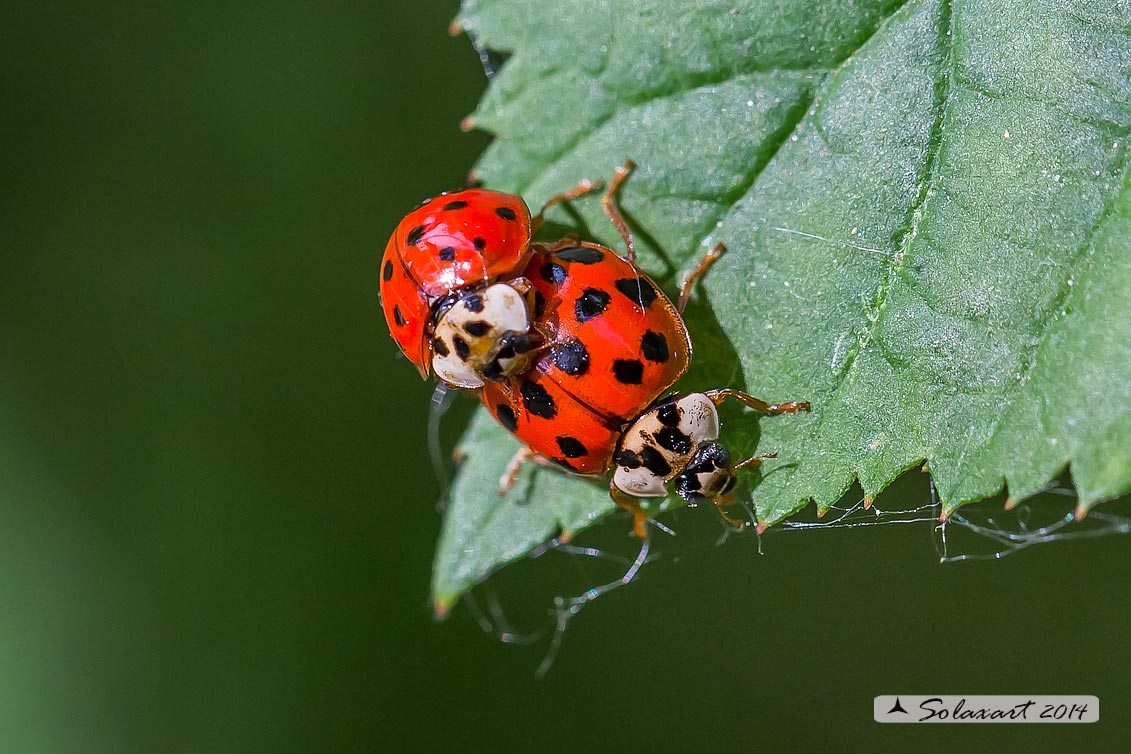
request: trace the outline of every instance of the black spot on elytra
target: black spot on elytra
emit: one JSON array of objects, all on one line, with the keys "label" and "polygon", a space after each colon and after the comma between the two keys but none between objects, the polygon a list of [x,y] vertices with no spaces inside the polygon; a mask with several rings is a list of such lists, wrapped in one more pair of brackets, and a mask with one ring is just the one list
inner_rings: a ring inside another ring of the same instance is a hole
[{"label": "black spot on elytra", "polygon": [[463,305],[470,311],[474,313],[478,313],[483,311],[484,305],[481,297],[477,294],[468,294],[463,300]]},{"label": "black spot on elytra", "polygon": [[670,427],[666,427],[655,435],[656,442],[662,447],[673,452],[681,455],[685,455],[691,451],[692,445],[691,438],[686,434],[677,428]]},{"label": "black spot on elytra", "polygon": [[674,402],[665,403],[658,407],[657,417],[661,424],[667,427],[677,427],[680,421],[680,413]]},{"label": "black spot on elytra", "polygon": [[432,349],[434,354],[443,357],[449,356],[450,352],[447,346],[441,338],[434,338],[432,341]]},{"label": "black spot on elytra", "polygon": [[553,462],[561,467],[576,473],[579,470],[565,459],[551,458]]},{"label": "black spot on elytra", "polygon": [[534,297],[534,315],[535,319],[541,318],[545,310],[546,300],[544,296],[539,292],[535,290]]},{"label": "black spot on elytra", "polygon": [[474,337],[481,337],[487,334],[490,329],[490,323],[483,321],[474,321],[465,324],[463,329],[470,335]]},{"label": "black spot on elytra", "polygon": [[446,246],[439,251],[438,256],[442,261],[449,262],[454,261],[456,257],[456,249],[450,246]]},{"label": "black spot on elytra", "polygon": [[588,454],[588,450],[580,441],[573,437],[569,436],[557,436],[556,441],[563,454],[568,458],[579,458]]},{"label": "black spot on elytra", "polygon": [[649,445],[644,447],[639,455],[641,463],[643,466],[657,476],[664,477],[668,476],[672,471],[671,467],[660,452],[653,447]]},{"label": "black spot on elytra", "polygon": [[619,359],[614,361],[613,368],[614,375],[619,383],[626,384],[640,385],[642,382],[644,367],[643,363],[636,359],[629,360]]},{"label": "black spot on elytra", "polygon": [[649,330],[642,336],[641,343],[641,351],[644,357],[650,361],[658,363],[662,363],[667,362],[670,356],[666,339],[663,334]]},{"label": "black spot on elytra", "polygon": [[522,385],[520,391],[524,406],[530,414],[546,419],[552,419],[557,413],[557,408],[552,398],[541,385],[533,382],[526,381]]},{"label": "black spot on elytra", "polygon": [[410,245],[416,245],[421,238],[425,230],[425,225],[419,225],[409,231],[406,241]]},{"label": "black spot on elytra", "polygon": [[657,292],[650,282],[642,277],[620,278],[614,284],[617,290],[627,297],[630,301],[644,309],[648,309],[658,296]]},{"label": "black spot on elytra", "polygon": [[587,288],[575,302],[575,313],[578,321],[583,323],[603,313],[609,304],[610,298],[606,292],[593,288]]},{"label": "black spot on elytra", "polygon": [[516,431],[517,427],[517,418],[515,413],[510,406],[503,404],[496,405],[496,415],[503,427],[512,433]]},{"label": "black spot on elytra", "polygon": [[449,211],[461,209],[469,205],[466,201],[458,200],[445,204],[442,208],[443,211]]},{"label": "black spot on elytra", "polygon": [[502,218],[509,221],[514,221],[517,217],[515,212],[511,209],[507,207],[499,207],[495,209],[495,213]]},{"label": "black spot on elytra", "polygon": [[397,326],[404,326],[406,322],[399,308],[399,305],[394,305],[393,309],[393,313],[394,321]]},{"label": "black spot on elytra", "polygon": [[551,358],[556,366],[568,375],[577,376],[585,374],[589,368],[589,354],[583,343],[578,339],[574,338],[554,348],[551,352]]},{"label": "black spot on elytra", "polygon": [[393,265],[391,260],[386,260],[383,267],[382,276],[384,281],[388,282],[392,278],[394,270]]},{"label": "black spot on elytra", "polygon": [[453,337],[453,345],[455,349],[457,357],[462,361],[466,362],[468,360],[470,353],[470,349],[468,343],[461,337],[457,335]]},{"label": "black spot on elytra", "polygon": [[486,248],[487,243],[485,239],[481,237],[475,237],[473,240],[473,245],[477,250],[482,251]]},{"label": "black spot on elytra", "polygon": [[560,259],[571,262],[577,262],[583,264],[594,264],[600,262],[604,259],[604,254],[599,250],[587,247],[572,247],[556,252],[555,256]]},{"label": "black spot on elytra", "polygon": [[564,267],[553,262],[548,261],[541,266],[539,273],[543,280],[558,286],[566,279],[566,271]]}]

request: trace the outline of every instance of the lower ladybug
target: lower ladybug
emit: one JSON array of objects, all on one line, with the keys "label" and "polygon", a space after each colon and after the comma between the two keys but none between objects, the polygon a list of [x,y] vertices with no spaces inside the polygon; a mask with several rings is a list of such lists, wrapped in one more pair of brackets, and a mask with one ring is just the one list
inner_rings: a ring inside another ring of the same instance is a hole
[{"label": "lower ladybug", "polygon": [[515,456],[500,483],[503,490],[510,488],[523,462],[553,463],[581,475],[606,475],[611,469],[610,495],[618,505],[634,513],[634,533],[643,539],[648,518],[636,498],[666,497],[668,483],[691,505],[706,500],[715,504],[728,522],[742,527],[721,508],[732,503],[737,470],[757,465],[766,454],[733,463],[729,451],[719,443],[718,405],[729,397],[764,413],[793,413],[810,408],[807,402],[771,404],[737,390],[721,389],[655,400],[685,373],[691,357],[690,341],[680,315],[695,282],[725,249],[720,245],[707,255],[683,285],[675,307],[645,274],[601,246],[584,244],[557,250],[544,259],[538,275],[529,275],[542,299],[536,326],[545,333],[546,346],[527,373],[496,383],[487,383],[479,395],[495,418],[527,446]]}]

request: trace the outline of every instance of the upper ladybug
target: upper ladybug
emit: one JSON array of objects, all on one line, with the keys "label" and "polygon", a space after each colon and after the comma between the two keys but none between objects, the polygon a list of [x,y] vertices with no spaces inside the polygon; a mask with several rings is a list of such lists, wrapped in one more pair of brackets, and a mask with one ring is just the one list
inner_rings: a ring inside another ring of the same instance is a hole
[{"label": "upper ladybug", "polygon": [[381,264],[380,296],[391,334],[404,354],[426,379],[431,365],[428,328],[432,305],[436,300],[465,286],[485,284],[523,269],[532,252],[531,245],[532,224],[529,209],[520,196],[482,189],[470,189],[430,199],[402,219],[389,240]]}]

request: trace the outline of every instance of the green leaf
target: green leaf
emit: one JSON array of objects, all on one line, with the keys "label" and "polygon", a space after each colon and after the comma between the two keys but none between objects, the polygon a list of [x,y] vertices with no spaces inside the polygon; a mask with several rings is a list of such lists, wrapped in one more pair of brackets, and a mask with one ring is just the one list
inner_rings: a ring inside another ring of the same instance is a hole
[{"label": "green leaf", "polygon": [[[1007,488],[1013,500],[1032,495],[1070,463],[1081,511],[1131,488],[1131,188],[1127,162],[1131,104],[1131,5],[1084,1],[1022,0],[776,3],[755,1],[467,0],[458,22],[486,46],[511,53],[471,121],[497,135],[477,169],[488,186],[521,193],[534,205],[584,177],[605,177],[628,156],[640,163],[621,199],[643,245],[642,266],[669,283],[718,241],[731,250],[705,279],[706,306],[689,322],[697,347],[693,386],[738,386],[768,400],[809,399],[814,411],[802,417],[729,416],[724,436],[756,426],[758,448],[780,453],[752,494],[760,522],[773,524],[814,500],[824,510],[857,481],[873,497],[903,471],[927,461],[946,513]],[[597,487],[547,471],[530,478],[539,490],[498,500],[492,485],[504,465],[504,433],[480,418],[462,444],[470,459],[454,489],[436,561],[434,595],[445,605],[495,567],[527,551],[559,525],[574,531],[613,508]],[[577,203],[588,234],[613,245],[617,239],[594,201]],[[705,345],[699,326],[713,314],[721,334]],[[510,522],[504,535],[485,512]]]}]

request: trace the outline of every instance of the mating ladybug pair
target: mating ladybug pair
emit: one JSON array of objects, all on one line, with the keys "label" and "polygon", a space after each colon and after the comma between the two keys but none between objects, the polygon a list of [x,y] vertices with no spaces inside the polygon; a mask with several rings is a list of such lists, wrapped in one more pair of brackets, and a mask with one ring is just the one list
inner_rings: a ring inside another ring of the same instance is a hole
[{"label": "mating ladybug pair", "polygon": [[618,169],[602,198],[602,206],[626,243],[628,254],[623,258],[606,247],[569,238],[547,243],[532,240],[547,208],[595,190],[590,181],[552,198],[534,218],[520,197],[478,188],[444,195],[425,202],[401,221],[388,243],[381,265],[381,301],[393,338],[426,379],[430,372],[450,386],[477,390],[483,403],[501,424],[525,444],[499,483],[507,490],[524,462],[553,463],[582,475],[606,475],[611,469],[610,495],[617,504],[635,514],[635,534],[644,539],[647,517],[636,498],[665,497],[668,483],[691,505],[706,500],[715,504],[728,522],[742,527],[721,508],[732,503],[736,472],[770,456],[754,456],[735,464],[719,442],[718,404],[730,397],[764,413],[792,413],[809,408],[804,401],[772,405],[736,390],[722,389],[658,399],[687,371],[693,350],[681,313],[695,281],[723,251],[721,246],[706,255],[682,287],[676,306],[635,263],[634,242],[615,204],[615,194],[634,165],[630,162]]}]

